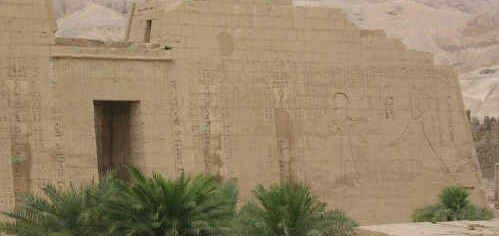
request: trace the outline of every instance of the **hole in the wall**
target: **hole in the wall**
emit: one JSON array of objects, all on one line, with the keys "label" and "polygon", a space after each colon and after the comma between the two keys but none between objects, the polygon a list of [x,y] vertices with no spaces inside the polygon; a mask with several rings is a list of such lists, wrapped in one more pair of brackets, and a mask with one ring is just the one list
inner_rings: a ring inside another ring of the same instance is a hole
[{"label": "hole in the wall", "polygon": [[152,20],[147,20],[146,23],[146,29],[144,37],[144,42],[146,43],[150,43],[151,39],[152,25]]}]

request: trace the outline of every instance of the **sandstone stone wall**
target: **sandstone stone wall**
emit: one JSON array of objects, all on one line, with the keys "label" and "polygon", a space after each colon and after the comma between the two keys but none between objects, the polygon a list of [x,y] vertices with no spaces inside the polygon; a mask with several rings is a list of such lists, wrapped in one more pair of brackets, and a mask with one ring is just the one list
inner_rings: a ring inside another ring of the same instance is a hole
[{"label": "sandstone stone wall", "polygon": [[153,1],[137,7],[133,16],[130,39],[134,41],[144,41],[146,21],[152,20],[152,41],[173,48],[175,71],[169,71],[169,76],[177,80],[179,124],[182,132],[177,141],[182,147],[176,158],[187,172],[203,172],[238,179],[243,199],[248,199],[256,184],[271,184],[291,178],[311,185],[315,192],[332,207],[343,208],[362,224],[407,221],[414,209],[433,202],[443,187],[452,184],[460,184],[469,187],[478,203],[485,204],[483,190],[480,186],[480,173],[455,73],[450,68],[434,66],[431,55],[406,49],[399,40],[387,38],[382,31],[366,31],[357,28],[337,9],[293,7],[289,4],[274,4],[270,1],[258,0],[245,1],[211,0],[179,3]]},{"label": "sandstone stone wall", "polygon": [[54,20],[49,14],[50,7],[48,1],[38,0],[8,0],[0,2],[0,107],[1,111],[0,116],[0,212],[14,207],[16,198],[23,192],[30,191],[52,177],[50,174],[46,174],[48,163],[48,152],[50,145],[47,140],[42,140],[42,134],[48,132],[49,110],[43,111],[47,104],[46,96],[43,92],[49,85],[48,77],[49,65],[49,45],[53,42]]},{"label": "sandstone stone wall", "polygon": [[[382,31],[366,31],[356,28],[339,10],[323,8],[294,8],[288,0],[274,1],[260,0],[150,1],[135,8],[129,38],[137,43],[106,43],[84,40],[54,40],[49,1],[33,0],[2,0],[0,4],[0,137],[0,211],[15,207],[15,197],[24,192],[38,190],[48,182],[63,188],[70,183],[83,184],[98,178],[100,134],[96,132],[105,113],[99,110],[98,103],[119,102],[131,104],[126,116],[130,141],[123,153],[129,162],[148,173],[155,171],[171,177],[183,172],[215,174],[223,178],[238,178],[242,200],[249,199],[253,188],[258,184],[268,185],[291,179],[309,184],[318,195],[332,207],[342,208],[363,224],[407,221],[415,208],[431,203],[443,187],[452,184],[461,184],[472,189],[474,200],[485,205],[485,196],[480,186],[480,174],[456,76],[449,68],[434,66],[431,55],[408,50],[397,40],[387,38]],[[151,23],[151,39],[154,44],[143,45],[149,19]]]},{"label": "sandstone stone wall", "polygon": [[[145,144],[148,140],[162,140],[157,136],[170,134],[166,131],[156,128],[168,112],[164,111],[155,113],[156,122],[148,122],[142,128],[142,119],[148,119],[159,102],[166,102],[156,91],[163,93],[168,85],[166,78],[168,66],[162,66],[170,57],[164,49],[142,47],[125,43],[117,43],[113,44],[81,40],[54,40],[55,22],[52,16],[50,0],[9,0],[0,2],[0,116],[0,212],[16,207],[16,198],[27,192],[37,192],[48,183],[63,188],[71,183],[82,184],[98,179],[97,170],[97,159],[93,104],[95,100],[123,100],[140,101],[143,105],[140,110],[136,109],[132,123],[141,127],[133,130],[145,131],[149,138],[144,138],[141,132],[131,133],[138,143],[133,143],[132,163],[142,168],[145,164],[142,152],[155,152]],[[155,127],[154,134],[150,134],[151,127]],[[164,122],[166,127],[173,122]]]},{"label": "sandstone stone wall", "polygon": [[118,134],[124,136],[129,135],[130,139],[129,150],[118,150],[127,160],[126,164],[135,166],[149,172],[154,171],[172,176],[176,174],[174,170],[174,145],[168,143],[169,138],[173,136],[174,116],[172,112],[175,99],[174,83],[167,74],[171,67],[169,52],[162,49],[150,49],[142,47],[134,48],[129,45],[100,45],[85,41],[79,44],[74,42],[62,42],[53,47],[51,56],[54,70],[53,79],[56,85],[50,93],[57,97],[58,108],[61,113],[60,121],[63,132],[57,142],[65,148],[64,173],[66,186],[71,181],[77,184],[87,183],[98,178],[97,139],[95,131],[98,113],[94,106],[96,102],[110,102],[117,101],[133,103],[129,116],[126,122],[130,130],[128,134],[124,133]]}]

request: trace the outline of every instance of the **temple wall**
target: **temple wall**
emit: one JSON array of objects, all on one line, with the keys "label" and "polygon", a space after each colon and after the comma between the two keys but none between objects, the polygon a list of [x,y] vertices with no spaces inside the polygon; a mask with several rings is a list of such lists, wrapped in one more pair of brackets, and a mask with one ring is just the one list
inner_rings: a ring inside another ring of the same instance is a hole
[{"label": "temple wall", "polygon": [[2,99],[0,106],[2,111],[0,123],[0,211],[11,209],[15,204],[15,199],[25,192],[37,189],[50,178],[51,160],[54,158],[49,156],[49,147],[44,135],[49,132],[49,112],[46,96],[43,92],[48,87],[49,55],[49,48],[53,41],[53,34],[55,21],[49,14],[50,8],[49,1],[16,0],[0,1],[0,95]]},{"label": "temple wall", "polygon": [[[433,202],[443,187],[453,184],[460,184],[472,189],[474,199],[480,204],[485,205],[484,191],[481,187],[479,170],[456,75],[450,68],[434,66],[432,55],[406,49],[399,40],[387,38],[382,31],[367,31],[356,28],[340,10],[323,8],[306,8],[272,4],[267,1],[234,1],[214,0],[184,2],[181,6],[154,2],[137,6],[130,34],[131,41],[142,41],[147,20],[152,20],[152,41],[173,48],[176,71],[169,72],[169,76],[178,78],[179,107],[183,152],[181,157],[186,171],[207,173],[238,179],[242,198],[247,200],[256,184],[267,185],[291,178],[310,184],[315,192],[332,207],[343,208],[362,224],[397,222],[408,221],[413,210]],[[204,168],[200,169],[198,164],[205,162]]]},{"label": "temple wall", "polygon": [[[49,183],[62,187],[87,183],[99,177],[96,126],[104,112],[95,111],[95,102],[133,102],[126,114],[130,138],[128,158],[130,162],[147,173],[156,172],[173,177],[181,173],[205,173],[238,180],[242,200],[248,200],[256,184],[268,185],[291,179],[309,184],[317,194],[332,207],[342,208],[362,224],[385,223],[408,221],[413,210],[433,202],[442,188],[451,184],[461,184],[471,189],[475,202],[485,205],[485,196],[480,184],[480,173],[456,75],[450,68],[434,66],[431,54],[407,50],[400,41],[387,38],[382,31],[367,31],[356,28],[340,10],[325,8],[294,8],[288,0],[276,1],[261,0],[149,1],[134,8],[129,39],[137,43],[106,43],[84,40],[53,40],[54,22],[49,13],[49,1],[31,0],[0,0],[0,99],[0,146],[0,211],[15,207],[15,197],[24,192],[37,190]],[[150,19],[152,44],[141,44],[146,39]]]},{"label": "temple wall", "polygon": [[[153,113],[162,101],[161,108],[168,109],[170,99],[165,99],[155,91],[171,89],[166,76],[167,66],[162,66],[163,62],[172,59],[164,49],[143,47],[124,43],[106,44],[82,40],[64,40],[59,44],[54,40],[55,22],[51,14],[50,0],[9,0],[0,2],[0,107],[2,111],[0,118],[0,212],[12,209],[19,203],[15,201],[23,194],[29,192],[38,193],[42,186],[50,184],[63,188],[73,184],[84,184],[98,179],[96,160],[96,146],[93,103],[95,99],[110,100],[124,99],[142,102],[140,109],[132,109],[131,134],[136,142],[132,142],[131,164],[143,168],[151,165],[150,171],[157,170],[174,176],[173,167],[162,165],[163,161],[156,157],[164,153],[166,158],[174,155],[158,151],[163,145],[151,146],[152,140],[170,141],[162,137],[170,134],[168,130],[157,129],[157,122],[163,123],[166,129],[174,122],[161,120],[171,116],[168,111]],[[163,96],[168,96],[175,93],[167,93]],[[150,161],[143,158],[146,154]]]}]

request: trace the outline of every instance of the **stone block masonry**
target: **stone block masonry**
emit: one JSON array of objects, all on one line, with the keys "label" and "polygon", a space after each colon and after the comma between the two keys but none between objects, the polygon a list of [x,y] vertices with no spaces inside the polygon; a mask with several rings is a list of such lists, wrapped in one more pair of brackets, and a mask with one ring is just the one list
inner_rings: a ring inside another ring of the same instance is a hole
[{"label": "stone block masonry", "polygon": [[201,172],[239,179],[242,200],[251,198],[251,190],[258,184],[270,184],[290,178],[311,185],[315,192],[332,207],[343,208],[361,223],[380,223],[409,221],[412,210],[433,202],[443,187],[452,184],[464,185],[472,190],[475,202],[485,204],[484,192],[480,184],[480,175],[456,75],[449,67],[433,66],[433,55],[406,49],[399,40],[387,38],[383,31],[359,30],[340,10],[318,7],[295,7],[288,3],[259,0],[232,1],[222,0],[171,2],[152,1],[136,7],[129,37],[131,41],[140,42],[144,40],[147,22],[151,23],[150,42],[173,47],[176,70],[169,72],[169,76],[176,79],[178,123],[182,131],[180,136],[170,138],[174,144],[183,146],[177,160],[181,160],[183,169],[190,173]]},{"label": "stone block masonry", "polygon": [[360,30],[338,9],[293,7],[289,1],[246,0],[150,1],[136,6],[130,17],[129,42],[108,43],[75,39],[53,39],[53,20],[48,2],[37,0],[5,0],[0,2],[0,106],[0,117],[0,211],[16,206],[15,196],[51,183],[64,188],[70,183],[84,184],[99,178],[99,169],[118,168],[124,162],[135,165],[147,173],[156,172],[173,177],[183,172],[216,175],[224,179],[237,178],[242,200],[248,200],[256,184],[268,185],[291,179],[309,184],[315,193],[332,207],[342,208],[362,224],[403,222],[408,220],[413,210],[431,203],[444,186],[458,184],[469,187],[477,204],[486,205],[485,194],[480,183],[480,173],[456,75],[450,68],[433,64],[432,55],[409,50],[398,40],[387,38],[382,31]]}]

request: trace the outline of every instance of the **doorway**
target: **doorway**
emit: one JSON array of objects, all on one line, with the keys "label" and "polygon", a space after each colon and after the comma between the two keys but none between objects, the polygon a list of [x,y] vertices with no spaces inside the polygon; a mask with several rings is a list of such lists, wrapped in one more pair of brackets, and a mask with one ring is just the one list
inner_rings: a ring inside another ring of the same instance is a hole
[{"label": "doorway", "polygon": [[126,166],[133,164],[133,153],[137,153],[132,148],[137,138],[134,131],[138,127],[136,123],[137,118],[135,117],[140,103],[132,101],[94,101],[94,107],[95,129],[97,149],[97,155],[99,175],[101,179],[112,172],[119,178],[128,182],[129,177]]}]

